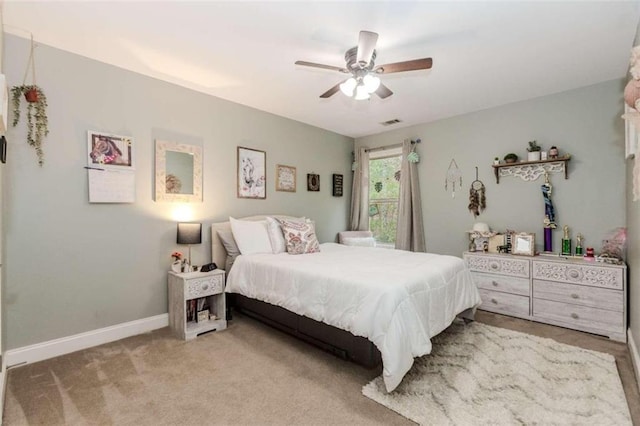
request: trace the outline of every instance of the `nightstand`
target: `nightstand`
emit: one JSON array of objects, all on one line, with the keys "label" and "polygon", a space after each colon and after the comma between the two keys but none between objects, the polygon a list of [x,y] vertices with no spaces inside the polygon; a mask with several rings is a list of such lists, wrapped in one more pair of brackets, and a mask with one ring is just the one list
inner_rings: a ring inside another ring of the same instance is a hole
[{"label": "nightstand", "polygon": [[[169,311],[169,325],[173,332],[182,339],[190,340],[205,332],[216,330],[224,330],[227,326],[225,315],[226,311],[224,290],[225,284],[225,270],[216,270],[209,272],[199,272],[179,273],[169,272],[168,279]],[[208,314],[203,310],[209,310]]]}]

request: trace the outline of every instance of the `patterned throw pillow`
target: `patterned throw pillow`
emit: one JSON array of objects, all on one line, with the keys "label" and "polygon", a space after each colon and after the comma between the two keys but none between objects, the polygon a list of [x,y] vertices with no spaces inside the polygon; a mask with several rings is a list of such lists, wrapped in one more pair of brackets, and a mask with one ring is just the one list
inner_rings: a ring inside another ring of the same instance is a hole
[{"label": "patterned throw pillow", "polygon": [[283,232],[286,244],[287,253],[292,254],[297,254],[314,253],[320,251],[319,243],[315,234],[315,229],[314,224],[310,221],[301,222],[299,221],[292,221],[284,219],[278,219],[282,227]]}]

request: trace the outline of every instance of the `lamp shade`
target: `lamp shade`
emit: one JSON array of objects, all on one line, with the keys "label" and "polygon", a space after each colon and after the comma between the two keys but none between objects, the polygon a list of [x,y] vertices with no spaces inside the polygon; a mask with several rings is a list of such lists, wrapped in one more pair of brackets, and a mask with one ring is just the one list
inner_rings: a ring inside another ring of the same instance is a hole
[{"label": "lamp shade", "polygon": [[202,240],[202,223],[178,223],[177,228],[177,244],[201,244]]}]

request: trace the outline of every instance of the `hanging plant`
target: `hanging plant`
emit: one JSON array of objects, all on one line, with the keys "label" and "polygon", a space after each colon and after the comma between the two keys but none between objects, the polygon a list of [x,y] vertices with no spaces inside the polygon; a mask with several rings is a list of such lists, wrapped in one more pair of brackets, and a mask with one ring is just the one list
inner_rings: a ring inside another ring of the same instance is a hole
[{"label": "hanging plant", "polygon": [[[48,125],[48,119],[46,111],[47,105],[47,99],[41,88],[36,85],[36,81],[34,51],[35,47],[32,35],[30,54],[24,76],[22,85],[12,87],[12,103],[14,115],[12,125],[17,126],[21,116],[20,105],[23,95],[27,103],[27,143],[36,150],[39,166],[44,165],[44,155],[42,147],[44,138],[49,134]],[[26,81],[30,69],[32,76],[32,84],[26,84]]]},{"label": "hanging plant", "polygon": [[376,182],[374,185],[374,187],[375,191],[379,193],[382,189],[383,187],[383,183],[381,182]]},{"label": "hanging plant", "polygon": [[21,118],[20,103],[23,95],[27,101],[27,141],[29,145],[35,148],[38,159],[38,163],[41,167],[44,162],[44,155],[42,145],[44,137],[48,135],[48,118],[46,113],[47,101],[46,97],[42,90],[37,85],[24,85],[20,86],[15,86],[11,88],[12,96],[13,113],[14,115],[12,124],[15,128]]}]

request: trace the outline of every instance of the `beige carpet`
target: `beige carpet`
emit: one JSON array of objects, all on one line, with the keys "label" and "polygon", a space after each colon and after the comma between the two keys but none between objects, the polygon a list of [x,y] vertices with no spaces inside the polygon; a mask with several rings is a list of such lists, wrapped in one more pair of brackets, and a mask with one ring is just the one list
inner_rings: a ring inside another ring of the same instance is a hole
[{"label": "beige carpet", "polygon": [[552,340],[478,323],[465,324],[459,321],[434,339],[432,353],[416,360],[411,370],[394,392],[386,393],[382,379],[378,377],[363,387],[363,394],[410,419],[424,425],[546,424],[631,425],[631,418],[615,361],[611,355],[562,344]]}]

